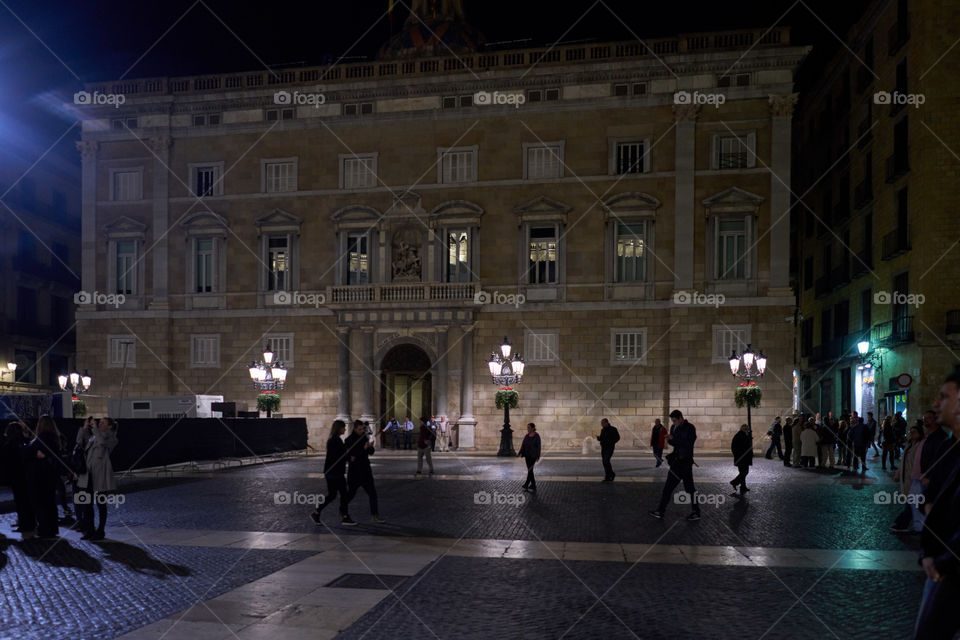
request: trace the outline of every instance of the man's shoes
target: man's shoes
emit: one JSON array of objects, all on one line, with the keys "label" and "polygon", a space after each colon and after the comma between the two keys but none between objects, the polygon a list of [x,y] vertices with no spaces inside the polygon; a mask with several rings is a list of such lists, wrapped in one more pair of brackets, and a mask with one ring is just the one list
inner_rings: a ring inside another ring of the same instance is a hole
[{"label": "man's shoes", "polygon": [[654,466],[657,467],[657,468],[661,466],[662,466],[662,462],[656,462],[658,463]]},{"label": "man's shoes", "polygon": [[88,539],[92,541],[97,541],[105,539],[105,532],[101,530],[96,530],[98,531],[93,532]]},{"label": "man's shoes", "polygon": [[745,494],[747,492],[751,490],[744,485],[742,485],[741,488],[741,494]]},{"label": "man's shoes", "polygon": [[374,522],[377,523],[382,523],[387,522],[383,518],[376,514],[375,513],[372,517]]},{"label": "man's shoes", "polygon": [[910,527],[898,525],[894,524],[890,528],[891,533],[909,533],[913,531]]},{"label": "man's shoes", "polygon": [[310,519],[318,526],[322,526],[323,524],[321,520],[320,515],[319,513],[315,511],[316,512],[311,512],[309,515]]},{"label": "man's shoes", "polygon": [[698,521],[702,518],[699,512],[693,512],[687,516],[686,520],[691,521]]},{"label": "man's shoes", "polygon": [[733,497],[738,497],[743,494],[738,493],[736,489],[733,490],[730,495]]},{"label": "man's shoes", "polygon": [[604,478],[601,482],[605,483],[612,482],[612,479],[610,478]]},{"label": "man's shoes", "polygon": [[647,512],[651,516],[658,519],[663,519],[664,517],[664,513],[657,510],[651,510]]},{"label": "man's shoes", "polygon": [[891,471],[897,471],[897,467],[891,467]]},{"label": "man's shoes", "polygon": [[343,516],[341,520],[341,525],[346,526],[355,526],[358,524],[349,516]]},{"label": "man's shoes", "polygon": [[736,480],[733,480],[729,481],[729,485],[730,483],[735,489],[737,485],[738,484]]},{"label": "man's shoes", "polygon": [[869,468],[865,466],[863,466],[863,471],[869,470]]}]

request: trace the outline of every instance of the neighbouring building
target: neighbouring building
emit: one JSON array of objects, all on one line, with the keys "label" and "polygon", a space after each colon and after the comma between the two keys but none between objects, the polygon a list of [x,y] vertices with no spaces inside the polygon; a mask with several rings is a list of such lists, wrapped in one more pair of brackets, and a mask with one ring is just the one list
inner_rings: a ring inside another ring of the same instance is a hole
[{"label": "neighbouring building", "polygon": [[[83,290],[124,294],[123,304],[79,307],[79,358],[90,366],[101,393],[146,396],[214,393],[252,407],[255,395],[246,370],[267,344],[290,368],[281,413],[307,416],[315,444],[335,417],[383,422],[391,415],[445,414],[458,426],[462,446],[497,447],[502,421],[485,361],[506,335],[527,362],[513,427],[536,421],[549,449],[578,451],[604,415],[620,428],[626,446],[646,447],[652,420],[680,407],[699,428],[701,447],[723,449],[746,413],[735,408],[728,357],[751,343],[769,357],[762,405],[753,415],[762,424],[792,408],[795,294],[790,285],[791,141],[795,70],[809,48],[790,44],[787,28],[708,33],[656,40],[598,43],[515,50],[487,50],[465,25],[458,2],[442,2],[432,25],[453,50],[432,43],[426,28],[412,20],[376,61],[343,65],[88,84],[92,104],[82,106]],[[104,103],[114,93],[126,97],[120,108]]]},{"label": "neighbouring building", "polygon": [[[794,215],[795,269],[798,284],[800,382],[802,403],[809,411],[873,411],[878,418],[902,409],[911,420],[930,406],[945,374],[960,360],[960,296],[951,284],[960,278],[954,208],[960,193],[958,181],[960,130],[955,101],[960,85],[955,72],[960,55],[950,34],[941,25],[955,23],[960,1],[928,2],[920,0],[881,0],[870,4],[837,53],[820,72],[819,82],[801,96],[795,126],[794,192],[800,198]],[[861,357],[857,344],[867,342],[867,353]]]}]

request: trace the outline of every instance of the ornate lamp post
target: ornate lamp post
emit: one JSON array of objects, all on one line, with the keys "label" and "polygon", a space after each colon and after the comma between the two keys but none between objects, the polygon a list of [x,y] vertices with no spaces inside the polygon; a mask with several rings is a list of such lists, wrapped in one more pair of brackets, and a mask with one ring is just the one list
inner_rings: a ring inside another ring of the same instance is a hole
[{"label": "ornate lamp post", "polygon": [[[287,371],[282,361],[274,361],[274,354],[268,345],[264,350],[262,362],[253,362],[249,368],[249,374],[255,388],[262,393],[271,393],[275,395],[277,391],[282,390],[287,376]],[[271,409],[267,407],[267,418],[271,417]]]},{"label": "ornate lamp post", "polygon": [[11,377],[11,381],[13,381],[15,377],[15,372],[18,366],[16,362],[7,362],[7,370],[0,370],[0,380],[5,375],[9,374]]},{"label": "ornate lamp post", "polygon": [[749,343],[743,353],[738,356],[734,350],[729,359],[730,371],[735,377],[743,381],[739,384],[743,391],[744,401],[747,407],[748,428],[752,433],[751,408],[759,405],[759,389],[756,385],[755,380],[763,376],[767,365],[767,360],[762,351],[757,354],[753,352]]},{"label": "ornate lamp post", "polygon": [[512,385],[519,383],[522,378],[525,364],[518,354],[512,352],[512,347],[505,336],[498,352],[493,350],[488,366],[493,382],[501,387],[498,393],[498,405],[502,402],[504,410],[504,425],[501,431],[501,443],[497,456],[516,456],[512,441],[512,430],[510,426],[509,410],[511,406],[516,406],[518,394],[512,389]]},{"label": "ornate lamp post", "polygon": [[882,371],[882,354],[879,349],[870,354],[870,344],[868,340],[864,340],[857,343],[857,347],[860,361],[857,368],[861,371],[872,369],[875,363],[878,369]]},{"label": "ornate lamp post", "polygon": [[62,374],[58,376],[58,382],[61,389],[65,391],[69,391],[75,397],[89,390],[92,384],[92,378],[86,369],[82,375],[74,371],[68,375]]}]

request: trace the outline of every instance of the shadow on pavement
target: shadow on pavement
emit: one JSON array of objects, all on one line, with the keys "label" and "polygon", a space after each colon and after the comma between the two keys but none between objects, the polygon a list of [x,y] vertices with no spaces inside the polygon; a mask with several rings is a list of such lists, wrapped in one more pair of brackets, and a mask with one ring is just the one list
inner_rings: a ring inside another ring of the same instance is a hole
[{"label": "shadow on pavement", "polygon": [[36,560],[53,566],[79,569],[91,573],[102,573],[102,563],[82,550],[72,546],[69,541],[63,538],[46,540],[42,539],[33,539],[16,543],[25,555]]},{"label": "shadow on pavement", "polygon": [[164,562],[151,556],[147,550],[137,546],[115,541],[103,540],[94,543],[104,551],[106,560],[122,563],[134,571],[155,577],[164,578],[170,575],[181,576],[188,576],[192,573],[189,568],[179,565]]}]

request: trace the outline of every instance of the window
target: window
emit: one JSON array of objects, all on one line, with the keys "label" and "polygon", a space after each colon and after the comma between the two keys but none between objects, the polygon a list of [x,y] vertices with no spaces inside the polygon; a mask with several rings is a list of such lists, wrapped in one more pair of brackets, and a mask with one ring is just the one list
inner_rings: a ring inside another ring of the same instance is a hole
[{"label": "window", "polygon": [[470,282],[472,278],[469,265],[469,234],[467,230],[462,229],[458,230],[448,230],[447,235],[447,245],[448,257],[446,277],[446,282]]},{"label": "window", "polygon": [[348,155],[340,155],[340,189],[357,189],[374,187],[377,183],[377,153],[372,154]]},{"label": "window", "polygon": [[804,357],[808,356],[813,346],[813,341],[814,329],[813,318],[806,318],[801,321],[800,327],[801,333],[801,351],[800,355]]},{"label": "window", "polygon": [[373,114],[373,102],[363,102],[361,103],[349,103],[343,105],[343,116],[356,116]]},{"label": "window", "polygon": [[526,98],[528,102],[556,101],[560,99],[561,92],[559,88],[549,88],[547,89],[531,89],[526,91]]},{"label": "window", "polygon": [[35,264],[37,261],[37,250],[36,239],[32,232],[24,230],[20,230],[18,234],[17,260],[21,265],[26,264]]},{"label": "window", "polygon": [[15,372],[15,378],[16,382],[30,384],[36,384],[38,379],[37,362],[38,359],[36,351],[17,348],[14,352],[14,360],[17,364],[17,368]]},{"label": "window", "polygon": [[369,270],[368,237],[366,233],[349,233],[347,236],[347,284],[352,285],[365,284],[369,284]]},{"label": "window", "polygon": [[536,180],[540,179],[559,178],[563,176],[563,166],[564,142],[539,143],[523,143],[524,157],[524,179]]},{"label": "window", "polygon": [[266,109],[264,113],[264,119],[269,122],[281,120],[289,120],[294,119],[295,113],[293,108],[275,108],[271,109]]},{"label": "window", "polygon": [[866,289],[861,292],[860,299],[860,309],[861,313],[860,324],[861,331],[865,332],[870,330],[872,322],[872,306],[873,302],[872,291],[871,289]]},{"label": "window", "polygon": [[116,241],[116,281],[115,294],[134,295],[137,291],[136,281],[137,267],[137,244],[136,240],[130,239]]},{"label": "window", "polygon": [[650,171],[648,148],[648,142],[644,140],[633,140],[629,141],[614,141],[612,147],[613,151],[612,166],[613,173],[618,175],[642,173]]},{"label": "window", "polygon": [[525,344],[524,348],[525,360],[526,364],[555,364],[559,361],[558,352],[558,332],[554,331],[536,331],[528,330],[525,335]]},{"label": "window", "polygon": [[747,277],[746,261],[746,218],[719,218],[717,222],[716,254],[717,258],[715,277],[719,280],[728,280],[743,279]]},{"label": "window", "polygon": [[132,129],[137,128],[138,124],[138,121],[136,117],[130,118],[115,118],[111,120],[111,128],[114,130],[123,130],[127,128]]},{"label": "window", "polygon": [[733,86],[739,87],[750,86],[750,73],[739,73],[737,74],[720,76],[717,81],[717,87],[726,88]]},{"label": "window", "polygon": [[267,242],[267,260],[268,272],[267,291],[286,291],[289,287],[290,256],[289,237],[285,235],[268,237]]},{"label": "window", "polygon": [[221,118],[220,114],[194,114],[192,120],[194,126],[213,126],[221,124]]},{"label": "window", "polygon": [[713,363],[728,363],[731,355],[735,351],[740,354],[751,341],[751,325],[713,325]]},{"label": "window", "polygon": [[297,190],[297,160],[294,158],[287,159],[267,160],[262,160],[263,186],[263,192],[269,193],[292,192]]},{"label": "window", "polygon": [[438,183],[445,184],[468,182],[473,182],[477,180],[477,146],[472,147],[452,148],[444,148],[438,149],[439,160],[438,167]]},{"label": "window", "polygon": [[192,367],[215,367],[219,366],[220,358],[220,338],[219,334],[195,334],[191,336],[191,346],[190,361]]},{"label": "window", "polygon": [[115,201],[125,201],[138,200],[142,199],[142,171],[140,168],[131,170],[111,170],[111,199]]},{"label": "window", "polygon": [[814,270],[813,257],[812,256],[805,258],[804,263],[803,282],[804,290],[809,290],[814,285]]},{"label": "window", "polygon": [[635,364],[646,365],[646,345],[647,329],[611,329],[611,364]]},{"label": "window", "polygon": [[529,257],[528,284],[557,284],[557,229],[555,225],[548,226],[531,226],[529,230]]},{"label": "window", "polygon": [[198,196],[218,196],[223,195],[222,185],[223,163],[215,163],[217,164],[190,165],[191,187],[194,194]]},{"label": "window", "polygon": [[215,238],[195,238],[195,291],[198,293],[209,293],[215,291],[215,275],[216,271],[215,248]]},{"label": "window", "polygon": [[294,361],[294,334],[290,333],[285,333],[281,334],[267,334],[265,337],[265,344],[274,354],[274,362],[280,361],[288,368],[292,368]]},{"label": "window", "polygon": [[617,97],[636,96],[642,96],[647,94],[648,90],[648,86],[646,82],[639,83],[623,83],[615,84],[613,88],[613,95]]},{"label": "window", "polygon": [[442,99],[442,107],[444,109],[469,107],[473,106],[473,95],[448,96],[444,96]]},{"label": "window", "polygon": [[734,135],[718,135],[714,137],[713,169],[729,169],[752,168],[756,165],[756,137],[754,132],[738,133]]},{"label": "window", "polygon": [[825,309],[821,311],[820,340],[820,345],[825,345],[831,340],[832,318],[832,309]]},{"label": "window", "polygon": [[31,287],[17,286],[17,303],[16,314],[17,322],[21,330],[26,332],[34,330],[37,324],[37,291]]},{"label": "window", "polygon": [[136,363],[136,341],[134,336],[129,334],[123,335],[110,335],[107,339],[107,365],[112,368],[124,366],[124,354],[126,357],[126,366],[134,366]]},{"label": "window", "polygon": [[617,223],[616,240],[616,263],[615,274],[616,282],[640,282],[645,281],[645,255],[646,221],[640,221],[628,224],[624,223]]}]

